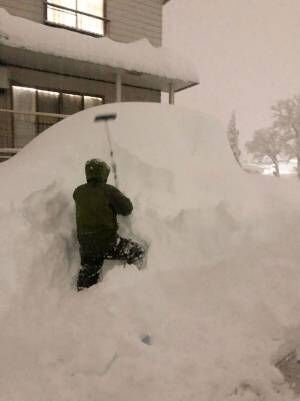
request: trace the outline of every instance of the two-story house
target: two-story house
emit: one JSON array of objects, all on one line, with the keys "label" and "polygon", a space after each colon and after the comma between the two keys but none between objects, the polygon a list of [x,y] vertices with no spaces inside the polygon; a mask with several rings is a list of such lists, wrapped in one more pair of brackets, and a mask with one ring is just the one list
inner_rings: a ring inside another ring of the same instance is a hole
[{"label": "two-story house", "polygon": [[0,0],[0,147],[10,152],[22,147],[43,130],[66,116],[91,106],[118,101],[137,101],[160,102],[162,92],[169,93],[169,102],[174,104],[174,93],[197,84],[197,77],[190,67],[189,62],[178,57],[162,47],[162,21],[163,7],[167,0]]}]

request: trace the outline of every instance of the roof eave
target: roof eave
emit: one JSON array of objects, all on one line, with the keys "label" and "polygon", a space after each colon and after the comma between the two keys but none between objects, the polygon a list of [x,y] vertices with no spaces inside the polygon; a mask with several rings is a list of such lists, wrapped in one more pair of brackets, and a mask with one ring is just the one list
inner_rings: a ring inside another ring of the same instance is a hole
[{"label": "roof eave", "polygon": [[143,72],[127,70],[123,68],[118,68],[113,66],[97,64],[87,61],[80,60],[54,55],[50,55],[45,53],[37,52],[23,48],[19,48],[6,45],[0,43],[0,64],[4,64],[12,66],[68,76],[104,82],[114,84],[117,72],[122,74],[122,85],[159,91],[168,92],[171,83],[175,92],[181,91],[185,89],[198,84],[198,82],[181,79],[168,76],[161,76]]}]

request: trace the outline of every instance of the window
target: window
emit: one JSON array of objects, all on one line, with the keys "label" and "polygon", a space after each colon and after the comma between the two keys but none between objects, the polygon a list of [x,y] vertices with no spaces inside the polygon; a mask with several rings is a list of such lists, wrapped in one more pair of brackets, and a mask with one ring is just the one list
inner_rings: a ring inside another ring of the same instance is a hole
[{"label": "window", "polygon": [[[103,98],[84,95],[80,95],[56,92],[57,91],[42,90],[31,88],[16,86],[12,86],[13,100],[13,109],[18,112],[25,112],[26,114],[17,113],[13,115],[14,139],[15,147],[19,148],[24,146],[37,135],[62,119],[58,115],[67,115],[72,114],[87,108],[103,104]],[[35,115],[36,112],[41,113],[45,113],[45,115]]]},{"label": "window", "polygon": [[86,109],[92,107],[97,106],[103,103],[103,99],[101,98],[89,96],[84,96],[84,109]]},{"label": "window", "polygon": [[55,25],[64,27],[82,32],[93,34],[99,36],[104,36],[105,32],[105,24],[107,20],[104,17],[104,0],[54,0],[45,2],[46,12],[46,22]]},{"label": "window", "polygon": [[[14,144],[16,148],[22,147],[33,139],[35,135],[35,116],[30,114],[26,115],[18,114],[14,114],[13,118],[14,136]],[[34,89],[30,88],[13,87],[13,103],[15,111],[21,111],[29,113],[35,112],[36,108],[36,94]]]},{"label": "window", "polygon": [[[35,90],[36,96],[36,100],[37,104],[36,111],[43,113],[59,114],[60,110],[59,109],[59,92],[48,91],[44,90]],[[41,116],[39,115],[36,119],[37,126],[36,127],[36,133],[40,133],[54,124],[60,120],[51,116]]]}]

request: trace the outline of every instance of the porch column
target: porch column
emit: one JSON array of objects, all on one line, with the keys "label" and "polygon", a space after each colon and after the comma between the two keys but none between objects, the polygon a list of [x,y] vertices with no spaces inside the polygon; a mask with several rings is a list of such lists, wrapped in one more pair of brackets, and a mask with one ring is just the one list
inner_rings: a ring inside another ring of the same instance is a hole
[{"label": "porch column", "polygon": [[117,73],[116,78],[116,102],[121,102],[122,100],[122,80],[121,73]]},{"label": "porch column", "polygon": [[170,83],[169,86],[169,104],[170,104],[174,105],[175,103],[175,94],[174,87],[173,83]]}]

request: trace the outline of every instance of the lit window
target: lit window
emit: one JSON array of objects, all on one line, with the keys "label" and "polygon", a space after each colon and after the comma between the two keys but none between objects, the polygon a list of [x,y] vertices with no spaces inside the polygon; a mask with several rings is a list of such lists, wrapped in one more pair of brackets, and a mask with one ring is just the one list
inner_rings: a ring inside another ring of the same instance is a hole
[{"label": "lit window", "polygon": [[80,31],[103,36],[105,31],[104,4],[104,0],[54,0],[52,1],[47,1],[46,4],[47,15],[46,19],[48,23]]},{"label": "lit window", "polygon": [[87,108],[97,106],[103,104],[105,99],[98,97],[85,95],[71,94],[60,92],[26,87],[12,86],[13,102],[13,108],[16,113],[13,116],[14,138],[14,146],[19,148],[24,146],[34,138],[35,136],[51,126],[61,120],[64,115],[70,115]]},{"label": "lit window", "polygon": [[88,96],[84,96],[84,107],[85,109],[96,106],[104,104],[103,103],[103,98]]},{"label": "lit window", "polygon": [[37,90],[38,94],[47,96],[51,97],[55,97],[59,96],[59,92],[50,91],[46,90]]},{"label": "lit window", "polygon": [[13,115],[14,139],[14,147],[20,148],[24,146],[34,138],[36,134],[36,117],[34,114],[36,110],[36,90],[32,88],[13,86],[12,90],[13,96],[13,107],[15,111],[20,112],[24,112],[27,114],[21,114],[17,113]]}]

